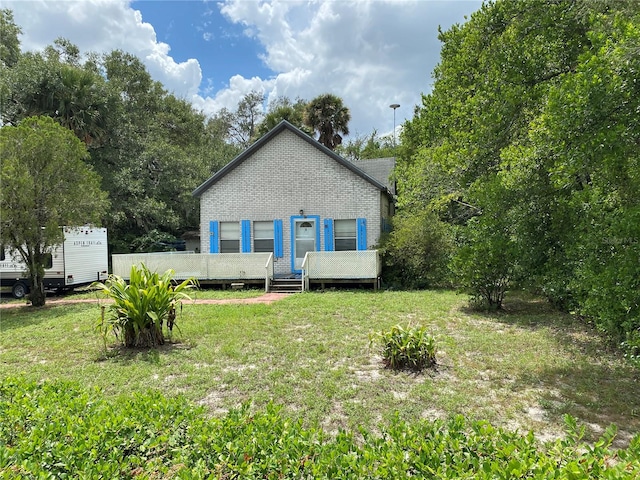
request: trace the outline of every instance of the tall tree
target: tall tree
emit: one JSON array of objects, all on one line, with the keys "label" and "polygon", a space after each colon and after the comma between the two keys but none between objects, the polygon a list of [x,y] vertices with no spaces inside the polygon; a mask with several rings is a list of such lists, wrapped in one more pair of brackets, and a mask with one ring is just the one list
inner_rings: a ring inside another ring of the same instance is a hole
[{"label": "tall tree", "polygon": [[341,98],[332,94],[324,94],[315,98],[308,103],[305,114],[305,124],[314,131],[319,134],[318,141],[330,149],[333,150],[342,143],[343,135],[349,135],[348,124],[351,118],[349,110],[343,103]]},{"label": "tall tree", "polygon": [[[236,111],[225,117],[224,112],[208,120],[188,102],[168,93],[161,83],[154,81],[142,62],[136,56],[117,50],[105,54],[83,53],[66,39],[58,39],[41,53],[28,52],[17,56],[17,62],[0,62],[0,119],[2,124],[16,126],[25,118],[40,115],[49,116],[75,133],[89,147],[89,156],[84,159],[101,176],[103,189],[111,194],[112,204],[102,221],[109,230],[110,249],[113,253],[127,252],[144,245],[150,245],[158,238],[174,238],[188,230],[197,229],[199,224],[198,202],[189,194],[205,179],[228,162],[251,142],[262,113],[262,95],[253,92],[241,100]],[[4,10],[0,43],[18,46],[15,25]]]},{"label": "tall tree", "polygon": [[12,11],[8,9],[0,9],[0,65],[3,64],[8,67],[12,67],[17,63],[20,56],[20,42],[18,36],[21,32],[21,29],[15,24]]},{"label": "tall tree", "polygon": [[357,135],[346,143],[338,146],[336,150],[339,154],[354,161],[377,158],[391,157],[395,157],[395,150],[392,139],[387,136],[380,137],[375,129],[373,132],[366,136]]},{"label": "tall tree", "polygon": [[0,237],[1,243],[18,252],[27,266],[31,287],[30,299],[35,307],[45,305],[43,282],[46,257],[63,239],[60,227],[97,223],[106,206],[106,194],[100,190],[99,176],[83,161],[88,155],[85,145],[68,130],[48,117],[32,117],[22,121],[18,126],[5,126],[0,129],[0,150],[2,154],[0,202],[0,214],[1,222]]},{"label": "tall tree", "polygon": [[227,112],[223,112],[229,123],[229,138],[243,149],[248,147],[256,138],[257,128],[263,116],[263,111],[264,93],[256,91],[251,91],[240,100],[235,111],[231,113]]},{"label": "tall tree", "polygon": [[281,97],[270,103],[267,112],[263,119],[258,126],[257,133],[258,138],[266,134],[283,120],[285,120],[310,135],[314,133],[304,123],[304,117],[307,104],[305,100],[299,98],[293,101],[287,97]]},{"label": "tall tree", "polygon": [[403,131],[398,172],[402,208],[415,211],[427,206],[438,212],[441,220],[458,225],[462,246],[456,257],[461,279],[477,293],[495,283],[516,282],[544,293],[555,304],[590,316],[602,329],[640,349],[640,298],[638,294],[638,200],[633,192],[638,190],[639,93],[637,80],[640,13],[639,2],[607,0],[588,2],[546,0],[496,1],[487,3],[466,22],[440,34],[443,44],[440,62],[434,73],[434,87]]},{"label": "tall tree", "polygon": [[91,150],[91,162],[102,176],[104,188],[112,192],[113,204],[106,218],[114,252],[130,252],[133,245],[145,245],[147,236],[155,238],[158,234],[175,236],[198,225],[197,203],[189,193],[210,174],[207,156],[209,143],[205,129],[204,117],[185,101],[167,93],[160,83],[153,80],[142,62],[134,56],[120,51],[114,51],[104,56],[101,61],[106,73],[109,111],[107,121],[108,141],[100,148]]},{"label": "tall tree", "polygon": [[[39,53],[29,53],[21,56],[14,66],[6,71],[6,81],[7,89],[4,93],[4,102],[6,106],[1,113],[3,122],[15,125],[21,120],[30,116],[46,115],[55,119],[62,125],[70,129],[89,146],[97,146],[103,141],[106,134],[105,127],[107,112],[107,94],[104,78],[94,69],[79,66],[77,47],[64,39],[57,39],[58,44],[63,46],[66,53],[62,55],[56,48],[48,47],[44,55]],[[66,60],[61,62],[61,56]]]}]

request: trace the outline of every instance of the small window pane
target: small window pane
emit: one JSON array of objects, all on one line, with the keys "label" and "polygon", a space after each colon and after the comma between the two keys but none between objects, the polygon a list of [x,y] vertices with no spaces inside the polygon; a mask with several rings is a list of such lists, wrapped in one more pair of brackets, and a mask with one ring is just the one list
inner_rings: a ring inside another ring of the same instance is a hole
[{"label": "small window pane", "polygon": [[274,225],[272,221],[255,221],[254,224],[254,237],[257,239],[264,239],[269,238],[273,239],[274,235]]},{"label": "small window pane", "polygon": [[239,240],[221,240],[220,243],[220,253],[239,253],[240,251],[240,244]]},{"label": "small window pane", "polygon": [[348,220],[334,220],[335,251],[341,251],[356,250],[356,219],[352,219]]},{"label": "small window pane", "polygon": [[356,220],[354,219],[352,220],[335,220],[334,224],[335,234],[336,238],[343,237],[356,237]]},{"label": "small window pane", "polygon": [[254,252],[265,252],[269,253],[274,251],[274,239],[254,239]]},{"label": "small window pane", "polygon": [[335,239],[335,251],[345,251],[356,250],[356,239]]},{"label": "small window pane", "polygon": [[239,222],[220,222],[220,236],[221,240],[240,240],[240,226]]}]

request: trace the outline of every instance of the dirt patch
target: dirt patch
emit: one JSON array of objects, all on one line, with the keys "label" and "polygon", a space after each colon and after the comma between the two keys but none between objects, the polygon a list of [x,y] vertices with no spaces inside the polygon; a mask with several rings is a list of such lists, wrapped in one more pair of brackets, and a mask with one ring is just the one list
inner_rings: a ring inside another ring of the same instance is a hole
[{"label": "dirt patch", "polygon": [[[258,297],[242,298],[216,299],[196,299],[191,302],[185,302],[185,304],[269,304],[287,297],[292,294],[282,293],[266,293]],[[97,303],[101,302],[106,303],[110,301],[103,299],[92,299],[65,299],[47,300],[46,306],[66,305],[84,303]],[[30,306],[28,303],[1,303],[0,309],[20,308]]]}]

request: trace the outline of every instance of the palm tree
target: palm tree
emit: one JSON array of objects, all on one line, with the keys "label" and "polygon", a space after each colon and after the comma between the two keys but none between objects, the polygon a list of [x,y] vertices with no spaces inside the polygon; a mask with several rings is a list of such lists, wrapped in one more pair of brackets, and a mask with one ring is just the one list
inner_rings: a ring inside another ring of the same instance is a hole
[{"label": "palm tree", "polygon": [[315,131],[319,133],[318,141],[330,149],[333,150],[342,143],[342,138],[341,134],[348,135],[349,133],[348,126],[351,116],[348,108],[344,106],[341,98],[332,94],[323,94],[312,100],[307,106],[305,113],[305,124]]},{"label": "palm tree", "polygon": [[54,116],[62,125],[71,130],[88,146],[99,145],[104,139],[106,132],[105,122],[107,106],[102,79],[91,71],[67,65],[63,65],[60,71],[61,86],[56,96],[57,103]]}]

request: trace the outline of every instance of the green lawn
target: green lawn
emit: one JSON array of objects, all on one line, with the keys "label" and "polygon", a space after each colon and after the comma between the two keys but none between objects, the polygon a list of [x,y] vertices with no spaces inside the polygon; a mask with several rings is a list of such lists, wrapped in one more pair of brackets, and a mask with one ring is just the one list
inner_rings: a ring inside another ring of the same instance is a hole
[{"label": "green lawn", "polygon": [[[410,292],[334,291],[293,295],[269,305],[184,305],[172,343],[157,351],[123,351],[110,339],[107,351],[95,328],[100,316],[98,304],[53,305],[40,309],[22,308],[0,309],[0,376],[23,376],[30,380],[59,379],[78,381],[87,386],[99,386],[107,396],[156,388],[169,395],[182,394],[195,403],[206,405],[213,416],[249,401],[258,409],[271,401],[284,406],[284,413],[330,432],[362,426],[375,431],[377,425],[388,422],[397,411],[404,420],[444,418],[460,413],[473,420],[484,419],[498,426],[521,431],[533,430],[542,441],[563,434],[563,414],[575,416],[587,429],[587,440],[596,439],[611,422],[619,427],[616,446],[624,446],[640,426],[640,388],[638,370],[629,365],[598,336],[570,315],[558,314],[542,301],[526,297],[507,298],[505,313],[482,314],[467,310],[467,297],[450,292]],[[369,334],[398,324],[425,324],[439,342],[438,368],[423,374],[384,370],[377,349],[369,347]],[[257,292],[202,292],[197,297],[256,296]]]}]

